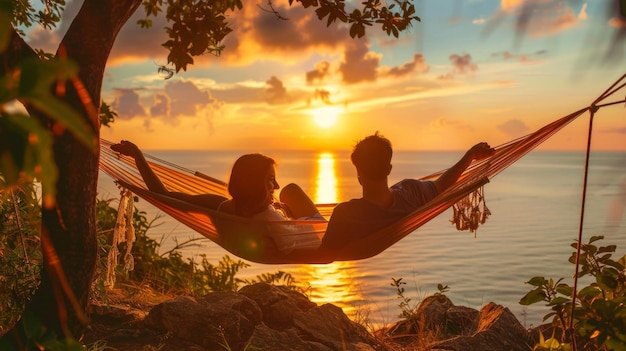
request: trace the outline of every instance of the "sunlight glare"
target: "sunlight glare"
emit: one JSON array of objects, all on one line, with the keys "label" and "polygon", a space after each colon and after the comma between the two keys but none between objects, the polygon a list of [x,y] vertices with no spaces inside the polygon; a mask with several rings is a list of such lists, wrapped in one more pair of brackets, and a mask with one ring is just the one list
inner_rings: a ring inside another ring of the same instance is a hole
[{"label": "sunlight glare", "polygon": [[334,106],[326,106],[324,107],[320,107],[312,110],[311,113],[315,122],[319,127],[324,128],[329,128],[335,125],[342,110],[340,107]]},{"label": "sunlight glare", "polygon": [[324,203],[337,203],[337,179],[335,171],[335,158],[333,154],[328,152],[318,154],[317,163],[318,169],[315,190],[315,202],[319,204]]}]

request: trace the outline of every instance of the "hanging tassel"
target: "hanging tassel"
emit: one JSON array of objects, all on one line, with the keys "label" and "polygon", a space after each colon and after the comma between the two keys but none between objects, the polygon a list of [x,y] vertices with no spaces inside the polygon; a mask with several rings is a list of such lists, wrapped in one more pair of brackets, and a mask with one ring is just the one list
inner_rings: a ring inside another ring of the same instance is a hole
[{"label": "hanging tassel", "polygon": [[122,190],[120,194],[120,199],[118,207],[118,213],[114,230],[113,232],[111,246],[107,256],[106,278],[104,284],[107,287],[113,287],[115,283],[116,277],[115,267],[117,267],[119,254],[118,245],[122,236],[126,229],[126,222],[124,216],[125,210],[127,206],[126,190]]},{"label": "hanging tassel", "polygon": [[134,258],[132,255],[132,246],[136,239],[135,234],[133,223],[134,207],[134,203],[132,193],[128,190],[128,196],[127,205],[124,218],[126,222],[125,234],[126,248],[126,252],[124,258],[124,268],[127,272],[134,270]]},{"label": "hanging tassel", "polygon": [[118,257],[120,253],[118,247],[119,243],[126,241],[127,245],[126,253],[124,257],[124,266],[127,271],[134,269],[134,260],[130,252],[132,249],[132,244],[135,240],[134,228],[132,222],[134,207],[132,193],[128,190],[123,189],[120,194],[120,198],[115,228],[113,233],[111,247],[108,253],[106,275],[104,285],[108,287],[113,287],[116,280],[116,268],[118,264]]},{"label": "hanging tassel", "polygon": [[476,236],[476,232],[479,226],[484,223],[491,214],[490,210],[486,206],[484,195],[484,187],[482,186],[469,194],[458,202],[452,206],[453,210],[453,217],[450,222],[456,225],[457,230],[462,231],[468,230]]}]

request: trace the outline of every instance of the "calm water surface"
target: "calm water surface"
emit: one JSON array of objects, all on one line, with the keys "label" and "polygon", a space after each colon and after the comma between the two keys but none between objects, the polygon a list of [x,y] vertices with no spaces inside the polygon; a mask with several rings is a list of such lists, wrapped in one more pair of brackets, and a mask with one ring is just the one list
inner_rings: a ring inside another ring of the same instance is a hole
[{"label": "calm water surface", "polygon": [[[478,309],[490,300],[508,307],[525,326],[537,325],[549,309],[543,305],[521,306],[518,301],[531,287],[524,282],[537,275],[565,279],[566,284],[573,284],[574,265],[567,262],[573,249],[569,245],[577,239],[580,223],[584,158],[584,152],[560,152],[534,151],[497,176],[485,188],[487,204],[493,214],[486,224],[479,229],[476,238],[470,233],[456,231],[450,223],[451,211],[445,212],[381,254],[371,259],[322,265],[265,265],[253,263],[240,273],[242,278],[251,278],[262,273],[282,270],[290,273],[304,286],[308,286],[311,299],[317,303],[332,303],[341,307],[351,317],[366,316],[370,323],[380,326],[395,322],[400,312],[395,288],[390,285],[392,278],[404,278],[406,295],[414,302],[437,291],[437,283],[450,286],[448,295],[454,303]],[[584,242],[592,235],[605,235],[604,244],[616,244],[620,255],[626,252],[626,221],[622,217],[626,187],[626,153],[598,152],[592,154],[587,188],[583,234]],[[278,161],[278,179],[281,186],[291,182],[299,183],[317,203],[337,202],[360,196],[360,190],[348,152],[327,153],[292,151],[266,151]],[[422,176],[448,167],[461,156],[460,152],[401,152],[394,155],[391,183],[406,178]],[[240,152],[190,151],[153,151],[152,154],[177,164],[226,180],[231,166]],[[152,229],[150,235],[156,239],[167,238],[160,249],[167,250],[175,238],[180,241],[200,235],[168,217],[162,217],[161,225]],[[197,246],[183,250],[186,256],[205,254],[215,263],[227,252],[206,239]],[[100,194],[106,198],[118,195],[109,177],[101,174]],[[147,204],[140,202],[140,209],[147,211],[150,218],[159,212]]]}]

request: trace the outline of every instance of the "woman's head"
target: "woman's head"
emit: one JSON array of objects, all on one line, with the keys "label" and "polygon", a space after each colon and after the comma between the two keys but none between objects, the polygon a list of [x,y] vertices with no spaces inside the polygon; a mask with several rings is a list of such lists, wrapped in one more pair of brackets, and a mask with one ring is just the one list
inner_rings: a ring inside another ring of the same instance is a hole
[{"label": "woman's head", "polygon": [[273,191],[279,188],[276,178],[275,169],[275,161],[269,157],[258,153],[256,154],[246,154],[237,159],[233,166],[228,187],[229,192],[233,200],[237,214],[248,217],[256,214],[264,210],[273,200]]}]

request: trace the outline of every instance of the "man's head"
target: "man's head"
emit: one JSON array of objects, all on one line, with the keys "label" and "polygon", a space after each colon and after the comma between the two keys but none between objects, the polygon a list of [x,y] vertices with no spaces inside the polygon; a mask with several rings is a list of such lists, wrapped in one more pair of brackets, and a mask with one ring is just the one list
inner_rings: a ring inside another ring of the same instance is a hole
[{"label": "man's head", "polygon": [[356,144],[351,155],[351,159],[357,170],[359,177],[371,180],[381,180],[386,179],[391,170],[392,147],[390,141],[377,132],[375,134],[368,136],[360,141]]}]

